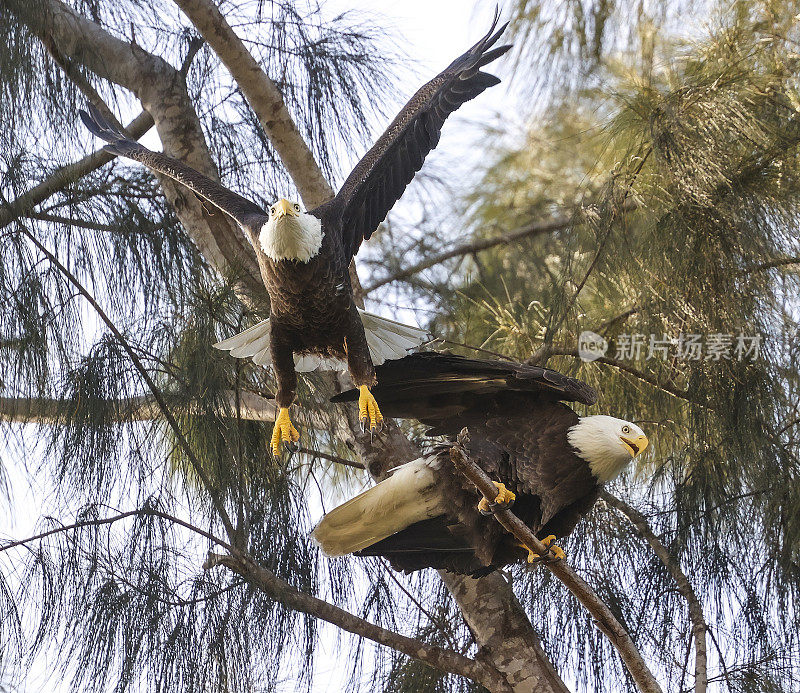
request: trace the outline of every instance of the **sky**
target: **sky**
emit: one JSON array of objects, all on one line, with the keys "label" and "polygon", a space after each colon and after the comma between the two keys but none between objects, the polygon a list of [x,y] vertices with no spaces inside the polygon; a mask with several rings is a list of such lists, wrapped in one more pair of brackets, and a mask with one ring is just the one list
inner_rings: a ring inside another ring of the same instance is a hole
[{"label": "sky", "polygon": [[[407,0],[390,4],[379,0],[327,0],[323,5],[323,14],[332,17],[342,12],[352,10],[363,14],[365,21],[376,21],[387,31],[388,40],[397,41],[394,47],[407,57],[403,79],[398,85],[404,99],[410,97],[416,89],[446,66],[484,34],[491,22],[495,5],[494,0]],[[22,465],[8,458],[9,451],[0,449],[4,458],[1,463],[9,472],[9,484],[13,491],[12,506],[0,508],[0,522],[5,536],[21,537],[29,535],[44,507],[47,491],[18,472]],[[336,628],[324,627],[321,633],[320,651],[313,686],[315,693],[343,690],[342,678],[347,669],[341,665],[336,645]],[[451,154],[468,151],[478,132],[468,125],[493,116],[498,104],[493,100],[490,104],[477,102],[470,105],[469,119],[451,118],[443,133],[439,149],[445,149]],[[26,674],[23,682],[14,689],[15,693],[61,693],[69,689],[46,657],[40,657]],[[292,674],[288,672],[280,693],[289,693],[295,690]],[[153,135],[148,135],[147,146],[160,147]],[[385,123],[375,123],[375,136],[379,134]],[[369,656],[370,648],[366,647],[364,656]]]}]

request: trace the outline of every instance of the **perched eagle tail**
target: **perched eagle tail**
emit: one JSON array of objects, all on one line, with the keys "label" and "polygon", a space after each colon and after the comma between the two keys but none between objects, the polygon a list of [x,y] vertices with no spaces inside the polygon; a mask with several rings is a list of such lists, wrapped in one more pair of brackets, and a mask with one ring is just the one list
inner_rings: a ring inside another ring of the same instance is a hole
[{"label": "perched eagle tail", "polygon": [[397,468],[392,476],[326,514],[311,534],[328,556],[340,556],[362,550],[420,521],[441,515],[444,502],[437,479],[438,459],[420,458]]},{"label": "perched eagle tail", "polygon": [[[408,355],[409,351],[429,341],[430,336],[428,332],[417,327],[407,325],[359,310],[371,356],[374,365],[378,366],[389,360],[402,358]],[[230,352],[232,356],[240,358],[252,358],[255,363],[267,368],[272,366],[270,350],[270,333],[269,318],[238,334],[215,344],[215,348]],[[346,370],[347,366],[344,360],[313,354],[296,354],[295,359],[295,371],[300,372],[310,372],[316,370]]]}]

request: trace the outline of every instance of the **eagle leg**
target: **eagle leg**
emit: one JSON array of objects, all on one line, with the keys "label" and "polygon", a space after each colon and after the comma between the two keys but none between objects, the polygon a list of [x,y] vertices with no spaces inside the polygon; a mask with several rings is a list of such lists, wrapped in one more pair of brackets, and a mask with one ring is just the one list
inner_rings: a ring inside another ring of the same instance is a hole
[{"label": "eagle leg", "polygon": [[527,562],[530,564],[538,561],[559,560],[564,560],[566,556],[563,550],[558,546],[552,543],[556,540],[556,535],[549,535],[541,540],[547,549],[547,554],[541,555],[533,551],[524,544],[519,544],[520,547],[528,551]]},{"label": "eagle leg", "polygon": [[275,457],[279,457],[281,453],[281,443],[283,442],[290,452],[296,449],[295,443],[299,442],[299,433],[293,425],[290,419],[288,407],[281,407],[277,418],[276,418],[271,440],[271,446],[272,452]]},{"label": "eagle leg", "polygon": [[360,392],[359,399],[359,417],[362,429],[364,432],[368,421],[370,432],[380,431],[383,427],[383,422],[384,418],[373,395],[366,384],[358,387]]},{"label": "eagle leg", "polygon": [[514,493],[507,489],[503,483],[497,482],[492,482],[498,488],[498,494],[494,501],[490,503],[485,497],[481,499],[478,505],[479,512],[484,515],[491,515],[497,508],[507,508],[512,506],[516,497]]}]

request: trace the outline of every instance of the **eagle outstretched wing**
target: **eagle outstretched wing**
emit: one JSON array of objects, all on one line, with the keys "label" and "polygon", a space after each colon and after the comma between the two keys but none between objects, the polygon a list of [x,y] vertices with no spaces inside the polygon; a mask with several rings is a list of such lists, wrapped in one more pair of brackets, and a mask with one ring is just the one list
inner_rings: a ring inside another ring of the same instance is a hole
[{"label": "eagle outstretched wing", "polygon": [[257,232],[268,219],[268,215],[258,205],[223,186],[178,160],[162,153],[155,152],[132,140],[105,119],[101,113],[93,106],[89,104],[88,111],[79,110],[79,115],[85,126],[96,136],[108,143],[102,148],[111,153],[137,161],[154,171],[170,177],[188,188],[201,198],[209,202],[234,219],[241,226]]},{"label": "eagle outstretched wing", "polygon": [[498,77],[479,71],[481,67],[495,60],[510,49],[510,44],[491,49],[506,28],[506,23],[495,32],[499,16],[496,12],[491,29],[485,36],[432,80],[419,89],[392,122],[383,134],[352,171],[333,200],[318,208],[318,214],[335,221],[331,226],[340,228],[347,263],[356,254],[362,241],[368,239],[384,219],[422,165],[427,155],[438,143],[444,122],[448,116],[463,104],[500,82]]}]

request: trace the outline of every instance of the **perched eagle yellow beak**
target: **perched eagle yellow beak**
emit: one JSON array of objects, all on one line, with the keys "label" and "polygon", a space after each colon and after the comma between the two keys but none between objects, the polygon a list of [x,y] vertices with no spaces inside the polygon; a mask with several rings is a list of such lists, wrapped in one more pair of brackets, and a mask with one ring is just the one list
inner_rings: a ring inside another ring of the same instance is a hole
[{"label": "perched eagle yellow beak", "polygon": [[271,209],[272,213],[277,219],[285,216],[299,216],[299,206],[285,199],[279,199]]},{"label": "perched eagle yellow beak", "polygon": [[649,444],[648,438],[644,435],[640,435],[635,438],[629,438],[624,436],[620,436],[620,439],[632,458],[634,458],[643,452]]}]

